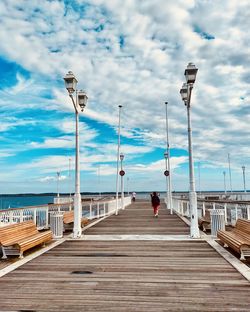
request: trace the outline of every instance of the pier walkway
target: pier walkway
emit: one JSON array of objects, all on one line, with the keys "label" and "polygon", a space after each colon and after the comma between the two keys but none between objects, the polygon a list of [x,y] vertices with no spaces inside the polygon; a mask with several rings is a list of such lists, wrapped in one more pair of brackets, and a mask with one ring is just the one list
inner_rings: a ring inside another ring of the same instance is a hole
[{"label": "pier walkway", "polygon": [[120,211],[118,216],[113,215],[86,230],[83,239],[76,240],[67,239],[57,246],[13,271],[0,278],[0,293],[1,301],[0,311],[51,311],[55,312],[78,311],[155,311],[249,311],[250,303],[250,283],[208,243],[206,239],[194,240],[189,239],[189,227],[176,215],[170,215],[162,203],[159,218],[154,218],[149,202],[136,202],[124,210]]}]

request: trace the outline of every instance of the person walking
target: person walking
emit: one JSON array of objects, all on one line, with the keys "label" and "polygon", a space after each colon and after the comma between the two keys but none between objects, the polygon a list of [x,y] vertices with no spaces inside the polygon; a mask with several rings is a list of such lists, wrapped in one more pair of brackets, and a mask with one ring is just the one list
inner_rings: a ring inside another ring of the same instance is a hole
[{"label": "person walking", "polygon": [[153,194],[151,194],[151,202],[153,209],[155,218],[156,217],[158,217],[158,214],[160,206],[160,199],[156,192],[153,192]]},{"label": "person walking", "polygon": [[135,202],[136,197],[136,193],[134,191],[132,194],[132,201]]}]

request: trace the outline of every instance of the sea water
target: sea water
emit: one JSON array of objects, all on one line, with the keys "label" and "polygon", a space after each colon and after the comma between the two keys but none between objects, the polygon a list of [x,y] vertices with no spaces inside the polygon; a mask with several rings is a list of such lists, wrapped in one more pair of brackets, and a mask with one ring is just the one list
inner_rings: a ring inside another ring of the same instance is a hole
[{"label": "sea water", "polygon": [[[53,203],[56,196],[56,194],[54,195],[29,195],[24,194],[22,195],[0,195],[0,210],[11,208],[20,208],[24,207],[31,206],[45,205],[49,203]],[[150,202],[150,192],[137,192],[136,194],[136,198],[138,199],[149,200]],[[165,192],[159,192],[160,198],[164,198],[166,196]],[[108,195],[107,193],[102,196],[111,196],[109,195],[115,196],[115,193],[109,194]],[[124,193],[124,196],[131,196],[131,193]],[[84,194],[84,196],[95,196],[92,194]],[[66,195],[61,195],[64,196],[68,196]]]},{"label": "sea water", "polygon": [[21,196],[15,195],[0,195],[0,208],[1,210],[11,208],[20,208],[28,206],[33,206],[42,205],[50,203],[54,203],[53,202],[55,196],[44,195],[38,196],[40,195],[19,195]]}]

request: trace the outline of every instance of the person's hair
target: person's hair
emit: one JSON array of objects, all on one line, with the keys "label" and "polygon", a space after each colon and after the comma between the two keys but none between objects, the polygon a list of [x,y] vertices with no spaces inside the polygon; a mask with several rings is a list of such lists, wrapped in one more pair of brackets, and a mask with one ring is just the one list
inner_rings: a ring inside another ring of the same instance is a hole
[{"label": "person's hair", "polygon": [[158,194],[155,192],[153,192],[153,196],[156,196]]}]

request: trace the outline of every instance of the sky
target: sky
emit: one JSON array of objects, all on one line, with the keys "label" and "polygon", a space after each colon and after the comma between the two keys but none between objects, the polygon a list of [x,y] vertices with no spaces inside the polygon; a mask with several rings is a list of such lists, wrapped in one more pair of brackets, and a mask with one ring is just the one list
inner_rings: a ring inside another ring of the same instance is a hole
[{"label": "sky", "polygon": [[108,192],[116,190],[116,172],[119,104],[121,106],[121,152],[125,155],[123,166],[126,173],[124,177],[125,191],[164,191],[166,186],[164,153],[166,149],[166,100],[168,104],[169,140],[171,157],[172,189],[176,191],[187,191],[189,187],[188,160],[187,111],[178,92],[185,80],[184,71],[189,62],[193,62],[198,69],[197,78],[192,92],[191,109],[194,165],[197,191],[214,190],[224,190],[224,171],[226,179],[226,188],[230,189],[228,158],[229,153],[233,190],[243,190],[243,175],[242,166],[245,166],[246,187],[250,190],[250,104],[250,68],[250,41],[249,37],[250,19],[249,0],[146,0],[142,1],[124,0],[33,0],[0,0],[1,19],[0,36],[0,112],[1,116],[0,131],[0,193],[32,193],[55,192],[74,192],[75,134],[75,115],[73,106],[65,87],[63,78],[68,71],[72,71],[78,80],[77,88],[86,91],[89,102],[80,117],[80,159],[82,192]]}]

